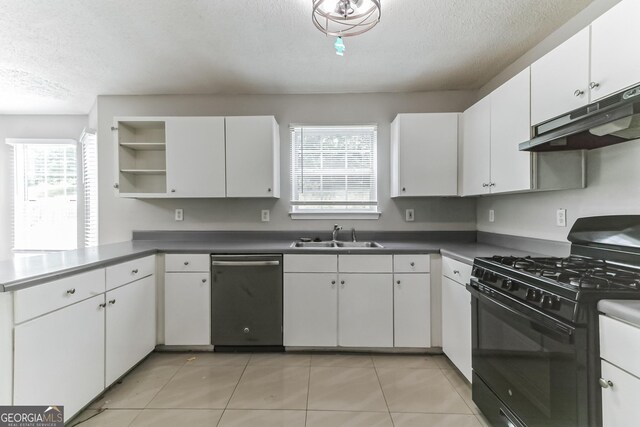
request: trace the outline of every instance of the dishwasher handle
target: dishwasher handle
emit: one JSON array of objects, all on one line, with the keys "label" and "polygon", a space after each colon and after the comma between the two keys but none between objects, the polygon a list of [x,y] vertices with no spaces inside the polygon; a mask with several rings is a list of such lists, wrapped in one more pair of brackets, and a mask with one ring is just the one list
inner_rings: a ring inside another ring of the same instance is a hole
[{"label": "dishwasher handle", "polygon": [[214,260],[211,265],[215,267],[218,266],[226,266],[230,267],[241,266],[276,266],[280,265],[280,261],[276,260],[264,261],[218,261]]}]

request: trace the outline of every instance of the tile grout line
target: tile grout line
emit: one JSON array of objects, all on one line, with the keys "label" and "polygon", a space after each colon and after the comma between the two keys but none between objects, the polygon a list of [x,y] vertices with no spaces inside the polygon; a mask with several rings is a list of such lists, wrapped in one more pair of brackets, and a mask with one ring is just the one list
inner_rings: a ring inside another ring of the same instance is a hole
[{"label": "tile grout line", "polygon": [[309,373],[308,377],[307,394],[306,404],[305,417],[305,427],[307,426],[308,419],[309,405],[310,387],[311,377],[312,359],[312,355],[309,360]]},{"label": "tile grout line", "polygon": [[250,355],[250,356],[247,361],[243,368],[241,375],[240,375],[236,384],[226,403],[221,415],[217,423],[216,422],[216,427],[219,425],[222,420],[222,419],[228,408],[228,406],[232,398],[235,393],[242,378],[248,366],[253,355]]},{"label": "tile grout line", "polygon": [[464,397],[458,390],[458,389],[449,377],[445,371],[449,370],[454,372],[454,374],[457,374],[454,369],[449,368],[445,369],[446,368],[440,368],[443,374],[454,390],[460,397],[471,412],[472,415],[477,418],[476,415],[478,415],[474,412],[474,408],[472,408]]},{"label": "tile grout line", "polygon": [[385,393],[379,375],[376,364],[372,356],[372,361],[374,369],[383,397],[385,401],[385,404],[387,408],[387,413],[391,422],[391,426],[395,427],[395,423],[391,414],[391,413]]}]

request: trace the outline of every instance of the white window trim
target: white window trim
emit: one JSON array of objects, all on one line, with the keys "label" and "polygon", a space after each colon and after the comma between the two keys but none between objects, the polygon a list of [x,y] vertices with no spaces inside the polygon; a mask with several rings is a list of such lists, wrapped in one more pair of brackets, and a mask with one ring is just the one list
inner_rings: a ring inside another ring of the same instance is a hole
[{"label": "white window trim", "polygon": [[[378,200],[365,202],[352,202],[348,205],[377,206],[376,211],[339,210],[333,211],[314,211],[310,210],[306,211],[298,211],[294,210],[295,206],[308,205],[317,205],[317,202],[306,202],[290,200],[290,207],[289,216],[293,220],[378,220],[382,214],[379,208],[379,204]],[[376,127],[376,133],[378,133],[379,127],[378,123],[340,124],[312,124],[292,123],[288,125],[290,130],[297,127],[330,127],[369,126]],[[378,180],[377,153],[378,149],[376,138],[376,143],[374,161],[376,180]],[[291,145],[290,157],[290,170],[293,171],[293,158],[292,154],[293,146],[293,141],[290,141]],[[323,204],[328,205],[335,204],[344,205],[344,202],[324,202]],[[380,190],[376,181],[376,193]],[[292,172],[288,178],[292,179]],[[293,188],[293,182],[289,183]],[[294,194],[291,194],[292,199]]]}]

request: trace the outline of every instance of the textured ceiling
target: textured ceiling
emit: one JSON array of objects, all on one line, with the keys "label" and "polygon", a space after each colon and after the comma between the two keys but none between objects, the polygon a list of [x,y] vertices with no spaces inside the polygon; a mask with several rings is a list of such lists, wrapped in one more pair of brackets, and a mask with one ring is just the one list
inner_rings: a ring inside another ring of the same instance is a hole
[{"label": "textured ceiling", "polygon": [[98,94],[334,93],[355,92],[400,92],[451,89],[476,89],[586,6],[592,0],[382,0],[382,19],[380,24],[367,34],[346,40],[346,57],[337,57],[332,49],[333,39],[324,37],[311,23],[311,0],[13,0],[0,0],[0,113],[87,113]]}]

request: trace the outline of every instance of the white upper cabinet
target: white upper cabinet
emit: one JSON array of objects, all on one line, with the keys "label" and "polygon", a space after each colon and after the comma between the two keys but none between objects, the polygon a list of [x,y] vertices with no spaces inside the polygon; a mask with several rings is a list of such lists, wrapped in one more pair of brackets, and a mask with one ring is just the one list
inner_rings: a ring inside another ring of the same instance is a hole
[{"label": "white upper cabinet", "polygon": [[491,143],[490,158],[491,182],[490,187],[491,193],[497,193],[527,190],[531,189],[531,153],[519,151],[519,143],[530,140],[530,69],[527,68],[496,90],[491,95]]},{"label": "white upper cabinet", "polygon": [[[531,122],[535,125],[588,104],[589,100],[589,81],[590,29],[587,27],[558,47],[531,65]],[[621,61],[630,55],[621,55],[618,46],[610,45],[606,47],[611,50],[611,55],[618,55]]]},{"label": "white upper cabinet", "polygon": [[490,172],[491,128],[491,102],[490,97],[486,97],[466,110],[463,114],[462,177],[462,185],[461,192],[464,196],[489,194]]},{"label": "white upper cabinet", "polygon": [[591,28],[591,100],[593,101],[620,91],[634,85],[640,81],[640,57],[637,53],[640,30],[636,19],[640,14],[640,0],[623,0],[592,23]]},{"label": "white upper cabinet", "polygon": [[166,148],[167,182],[168,192],[171,197],[189,198],[212,197],[225,197],[226,193],[225,164],[225,117],[172,117],[166,119]]},{"label": "white upper cabinet", "polygon": [[271,197],[276,198],[280,197],[279,136],[279,128],[278,124],[273,116],[247,116],[245,117],[226,117],[226,157],[227,179],[227,197],[236,197],[240,198],[253,197]]},{"label": "white upper cabinet", "polygon": [[457,171],[458,141],[458,129],[459,113],[426,113],[424,114],[398,114],[391,126],[391,197],[446,196],[454,196],[458,194]]}]

